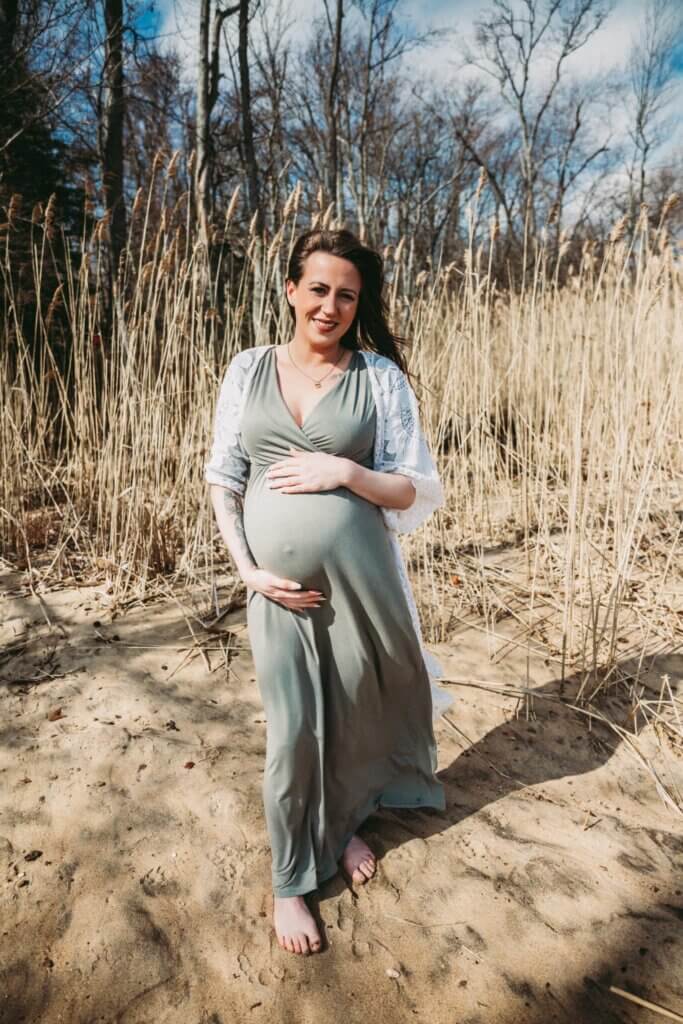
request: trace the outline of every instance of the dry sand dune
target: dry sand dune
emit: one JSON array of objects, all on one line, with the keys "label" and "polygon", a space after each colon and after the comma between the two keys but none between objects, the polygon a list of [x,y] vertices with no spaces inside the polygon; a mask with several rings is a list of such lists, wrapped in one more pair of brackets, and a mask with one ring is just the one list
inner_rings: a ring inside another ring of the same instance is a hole
[{"label": "dry sand dune", "polygon": [[[557,701],[556,666],[532,662],[531,677],[539,695],[528,721],[514,698],[459,683],[451,723],[439,723],[440,772],[447,791],[447,812],[384,811],[369,819],[362,833],[381,856],[376,879],[354,892],[337,876],[321,890],[315,905],[324,930],[325,950],[316,957],[298,958],[279,950],[271,930],[270,861],[260,794],[266,731],[241,609],[229,614],[202,656],[186,657],[193,640],[180,606],[173,601],[131,610],[112,620],[106,595],[92,587],[23,596],[17,579],[5,574],[0,612],[2,626],[0,763],[1,795],[0,853],[5,880],[0,931],[0,1021],[4,1024],[232,1024],[246,1022],[380,1024],[419,1020],[433,1024],[656,1023],[664,1018],[609,991],[615,985],[683,1014],[683,831],[680,820],[658,797],[649,774],[612,730],[586,720]],[[524,651],[491,665],[484,635],[470,630],[436,651],[456,678],[518,685],[527,672]],[[674,683],[683,677],[683,657],[673,654],[653,666],[653,683],[666,670]],[[613,699],[609,713],[627,725],[627,711]],[[643,750],[656,741],[644,731],[637,740]]]}]

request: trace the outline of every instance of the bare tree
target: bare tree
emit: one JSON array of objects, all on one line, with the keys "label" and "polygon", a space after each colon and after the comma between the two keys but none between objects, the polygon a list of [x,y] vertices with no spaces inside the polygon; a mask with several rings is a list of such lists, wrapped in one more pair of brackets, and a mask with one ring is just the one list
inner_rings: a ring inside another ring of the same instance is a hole
[{"label": "bare tree", "polygon": [[264,225],[263,212],[260,200],[259,180],[254,139],[254,131],[252,115],[251,88],[249,61],[249,34],[250,0],[239,0],[239,32],[238,53],[242,134],[244,150],[244,159],[247,178],[250,217],[255,217],[255,228],[258,234],[262,233]]},{"label": "bare tree", "polygon": [[364,240],[370,235],[387,181],[387,164],[392,146],[395,142],[397,130],[405,115],[400,112],[400,68],[402,59],[434,38],[436,33],[430,30],[418,34],[404,29],[397,19],[398,0],[356,0],[356,6],[363,15],[365,22],[363,34],[356,37],[348,47],[345,85],[342,102],[346,177],[355,208],[359,235]]},{"label": "bare tree", "polygon": [[220,47],[221,29],[226,18],[241,11],[242,3],[238,3],[226,8],[218,6],[212,9],[212,0],[201,0],[199,27],[199,53],[196,110],[196,153],[195,186],[197,211],[205,242],[209,237],[208,227],[212,212],[214,150],[212,142],[211,118],[218,96],[220,73]]},{"label": "bare tree", "polygon": [[291,24],[286,21],[284,0],[259,7],[259,29],[260,45],[252,41],[252,58],[255,71],[255,97],[252,103],[257,119],[256,132],[260,141],[256,142],[264,215],[273,231],[277,229],[286,198],[291,189],[288,177],[291,162],[287,122],[289,111],[287,91],[291,84],[292,47],[286,36]]},{"label": "bare tree", "polygon": [[336,0],[334,22],[331,18],[328,1],[325,0],[325,9],[332,42],[332,63],[326,97],[326,111],[328,143],[327,190],[329,199],[334,202],[337,221],[342,222],[344,218],[343,183],[338,152],[338,106],[339,102],[338,91],[342,42],[343,0]]},{"label": "bare tree", "polygon": [[653,153],[667,136],[666,112],[671,99],[672,86],[677,75],[673,58],[675,50],[683,43],[683,9],[677,0],[647,0],[642,29],[633,44],[629,59],[629,74],[632,97],[633,123],[629,133],[633,143],[634,155],[629,172],[630,186],[629,190],[631,219],[633,224],[640,204],[645,201],[649,166]]},{"label": "bare tree", "polygon": [[[71,100],[75,90],[73,75],[79,31],[88,10],[88,0],[6,0],[0,0],[0,110],[3,116],[0,120],[0,155],[10,149],[21,136],[31,132],[35,127],[46,129],[54,127],[55,114]],[[18,120],[12,116],[19,112]]]},{"label": "bare tree", "polygon": [[167,189],[174,202],[189,186],[184,171],[186,149],[185,128],[185,110],[194,97],[189,88],[182,80],[180,63],[176,53],[160,53],[152,47],[148,51],[132,56],[128,63],[126,90],[126,120],[125,143],[127,183],[129,195],[148,184],[155,157],[159,152],[170,153],[180,151],[180,159],[175,162],[177,169],[173,177],[177,184],[177,191],[172,188]]},{"label": "bare tree", "polygon": [[[478,52],[467,51],[466,59],[497,82],[502,99],[515,114],[521,137],[520,163],[523,188],[522,211],[525,237],[534,237],[537,231],[537,193],[544,156],[541,144],[546,123],[553,115],[554,105],[568,58],[584,46],[605,20],[613,6],[613,0],[525,0],[520,4],[507,0],[493,0],[492,7],[476,21],[476,40]],[[542,81],[537,70],[542,67],[550,69]],[[605,148],[598,147],[592,160]]]},{"label": "bare tree", "polygon": [[4,69],[12,62],[14,55],[14,40],[17,26],[18,4],[18,0],[0,0],[0,57]]},{"label": "bare tree", "polygon": [[105,97],[101,123],[101,159],[103,188],[106,210],[109,216],[109,222],[112,271],[115,274],[120,254],[125,244],[126,234],[126,214],[124,202],[124,133],[125,111],[123,41],[124,20],[123,0],[104,0],[105,42],[105,56],[103,74]]}]

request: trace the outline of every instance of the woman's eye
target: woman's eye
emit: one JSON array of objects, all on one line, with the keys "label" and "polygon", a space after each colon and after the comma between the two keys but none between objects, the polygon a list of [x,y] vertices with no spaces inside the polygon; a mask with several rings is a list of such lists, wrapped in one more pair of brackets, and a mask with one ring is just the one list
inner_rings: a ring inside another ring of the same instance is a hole
[{"label": "woman's eye", "polygon": [[[343,300],[353,302],[354,300],[354,296],[349,294],[343,293],[338,297]],[[314,286],[310,289],[314,292],[318,294],[325,294],[325,289],[321,286]]]}]

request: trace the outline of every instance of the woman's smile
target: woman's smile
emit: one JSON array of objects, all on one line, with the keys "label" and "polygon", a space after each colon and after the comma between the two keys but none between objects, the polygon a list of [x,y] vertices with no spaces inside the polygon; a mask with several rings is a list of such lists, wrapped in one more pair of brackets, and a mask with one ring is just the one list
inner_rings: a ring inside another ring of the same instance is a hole
[{"label": "woman's smile", "polygon": [[328,321],[321,319],[317,318],[313,318],[313,322],[317,328],[319,330],[324,333],[329,333],[337,327],[337,321]]}]

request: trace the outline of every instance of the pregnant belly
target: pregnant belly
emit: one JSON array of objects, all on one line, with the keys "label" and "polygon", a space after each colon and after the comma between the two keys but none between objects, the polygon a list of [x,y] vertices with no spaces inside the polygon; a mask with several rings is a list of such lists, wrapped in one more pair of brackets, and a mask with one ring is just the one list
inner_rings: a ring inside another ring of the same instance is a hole
[{"label": "pregnant belly", "polygon": [[250,549],[259,567],[307,586],[324,587],[326,572],[336,562],[346,562],[367,545],[386,544],[386,533],[379,508],[345,488],[322,492],[298,494],[283,494],[266,486],[247,489],[244,506],[244,528]]}]

